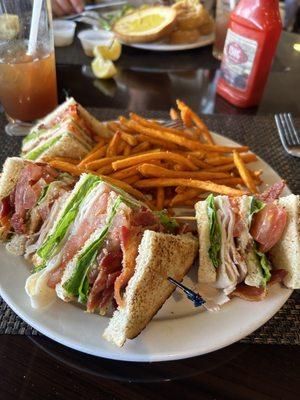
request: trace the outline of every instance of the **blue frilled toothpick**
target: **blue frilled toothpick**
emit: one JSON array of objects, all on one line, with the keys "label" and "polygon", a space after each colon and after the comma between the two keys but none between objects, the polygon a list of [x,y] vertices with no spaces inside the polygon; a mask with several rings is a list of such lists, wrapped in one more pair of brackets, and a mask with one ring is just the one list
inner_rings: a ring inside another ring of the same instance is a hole
[{"label": "blue frilled toothpick", "polygon": [[197,307],[202,306],[205,302],[199,294],[188,288],[184,285],[170,277],[168,277],[168,280],[173,284],[183,290],[184,292],[187,296],[187,298],[193,302],[195,307]]}]

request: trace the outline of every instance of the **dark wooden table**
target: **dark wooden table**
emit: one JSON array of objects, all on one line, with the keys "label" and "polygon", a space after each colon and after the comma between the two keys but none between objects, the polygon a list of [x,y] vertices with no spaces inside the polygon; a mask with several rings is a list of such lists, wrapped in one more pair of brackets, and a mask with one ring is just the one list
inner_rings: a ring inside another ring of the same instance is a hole
[{"label": "dark wooden table", "polygon": [[[0,340],[0,400],[79,399],[83,400],[114,399],[142,400],[147,399],[241,399],[258,400],[281,399],[300,399],[300,346],[255,345],[237,344],[207,355],[177,362],[155,363],[133,363],[119,362],[92,357],[66,348],[44,337],[32,337],[3,335]],[[155,53],[125,48],[118,64],[119,73],[114,81],[97,81],[90,75],[88,59],[82,55],[80,46],[76,42],[73,49],[61,49],[57,52],[59,93],[61,101],[67,91],[85,106],[127,109],[138,111],[147,109],[168,110],[177,97],[185,100],[196,110],[203,113],[250,114],[265,114],[288,111],[300,116],[300,53],[293,50],[293,44],[300,41],[300,37],[292,34],[283,34],[261,104],[256,109],[238,110],[214,95],[219,63],[211,57],[211,47],[180,53]],[[72,53],[75,65],[70,65]]]},{"label": "dark wooden table", "polygon": [[116,64],[118,68],[118,74],[114,80],[99,80],[94,78],[89,66],[92,59],[85,56],[78,41],[71,47],[57,49],[58,77],[61,101],[67,93],[72,95],[85,106],[127,109],[138,111],[147,110],[169,110],[177,98],[187,101],[189,105],[200,113],[209,114],[219,113],[226,114],[272,114],[279,112],[289,111],[300,116],[300,81],[299,77],[300,69],[300,53],[293,49],[293,45],[300,42],[300,35],[283,33],[261,103],[257,108],[247,109],[237,109],[215,94],[216,83],[218,76],[219,62],[213,58],[211,46],[193,50],[178,52],[153,52],[124,47],[122,56]]}]

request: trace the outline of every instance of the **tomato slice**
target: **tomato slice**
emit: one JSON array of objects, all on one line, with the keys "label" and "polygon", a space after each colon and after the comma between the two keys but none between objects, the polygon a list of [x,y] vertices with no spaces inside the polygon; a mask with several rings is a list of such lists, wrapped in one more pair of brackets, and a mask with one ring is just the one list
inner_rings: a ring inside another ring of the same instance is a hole
[{"label": "tomato slice", "polygon": [[287,219],[287,214],[285,209],[275,204],[268,203],[262,210],[253,216],[250,232],[253,238],[260,244],[259,249],[260,252],[264,253],[271,249],[280,239],[284,231]]}]

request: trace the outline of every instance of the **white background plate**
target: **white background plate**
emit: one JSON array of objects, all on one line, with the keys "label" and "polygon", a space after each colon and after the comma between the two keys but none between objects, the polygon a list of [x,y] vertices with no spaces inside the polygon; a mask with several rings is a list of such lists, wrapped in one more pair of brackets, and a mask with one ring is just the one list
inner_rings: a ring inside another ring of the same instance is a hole
[{"label": "white background plate", "polygon": [[[26,264],[23,258],[12,256],[1,245],[0,250],[1,263],[0,274],[0,294],[10,307],[24,320],[43,334],[60,343],[77,350],[97,356],[113,359],[131,361],[158,361],[173,360],[195,356],[213,351],[233,343],[246,336],[262,325],[276,313],[291,295],[292,291],[281,287],[277,284],[272,287],[267,298],[260,302],[247,302],[237,298],[228,303],[217,313],[212,313],[194,308],[190,302],[177,292],[167,301],[151,323],[147,327],[136,339],[127,341],[123,348],[118,348],[102,339],[102,334],[109,321],[107,317],[102,317],[85,313],[78,306],[58,300],[47,310],[39,311],[32,309],[24,288],[25,281],[30,273],[30,266]],[[272,184],[280,179],[276,172],[263,161],[260,160],[251,166],[256,169],[264,169],[263,179],[268,184]],[[237,144],[224,137],[214,134],[217,144],[231,146]],[[189,285],[195,282],[196,266],[183,281]],[[286,189],[285,194],[291,193]]]},{"label": "white background plate", "polygon": [[144,43],[134,43],[130,44],[122,42],[124,45],[132,47],[146,50],[159,51],[176,51],[193,49],[203,47],[212,44],[214,40],[214,34],[209,34],[211,35],[202,36],[196,41],[192,43],[182,44],[170,44],[162,42]]}]

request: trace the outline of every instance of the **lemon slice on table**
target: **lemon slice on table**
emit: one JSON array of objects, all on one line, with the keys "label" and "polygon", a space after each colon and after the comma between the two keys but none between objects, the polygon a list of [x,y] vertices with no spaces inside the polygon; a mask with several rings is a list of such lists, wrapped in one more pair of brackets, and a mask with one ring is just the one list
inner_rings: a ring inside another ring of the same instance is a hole
[{"label": "lemon slice on table", "polygon": [[104,79],[108,79],[113,77],[117,72],[117,70],[115,66],[111,60],[106,60],[101,57],[96,57],[92,62],[91,64],[92,70],[94,74],[97,78]]},{"label": "lemon slice on table", "polygon": [[115,34],[118,38],[126,43],[150,42],[157,40],[171,32],[175,26],[176,22],[176,11],[170,7],[162,6],[155,6],[144,9],[140,9],[125,16],[116,21],[112,28]]},{"label": "lemon slice on table", "polygon": [[122,46],[120,42],[116,39],[114,39],[111,44],[110,46],[102,45],[98,45],[94,47],[94,56],[97,57],[102,57],[105,59],[114,61],[118,60],[121,54],[122,48]]}]

